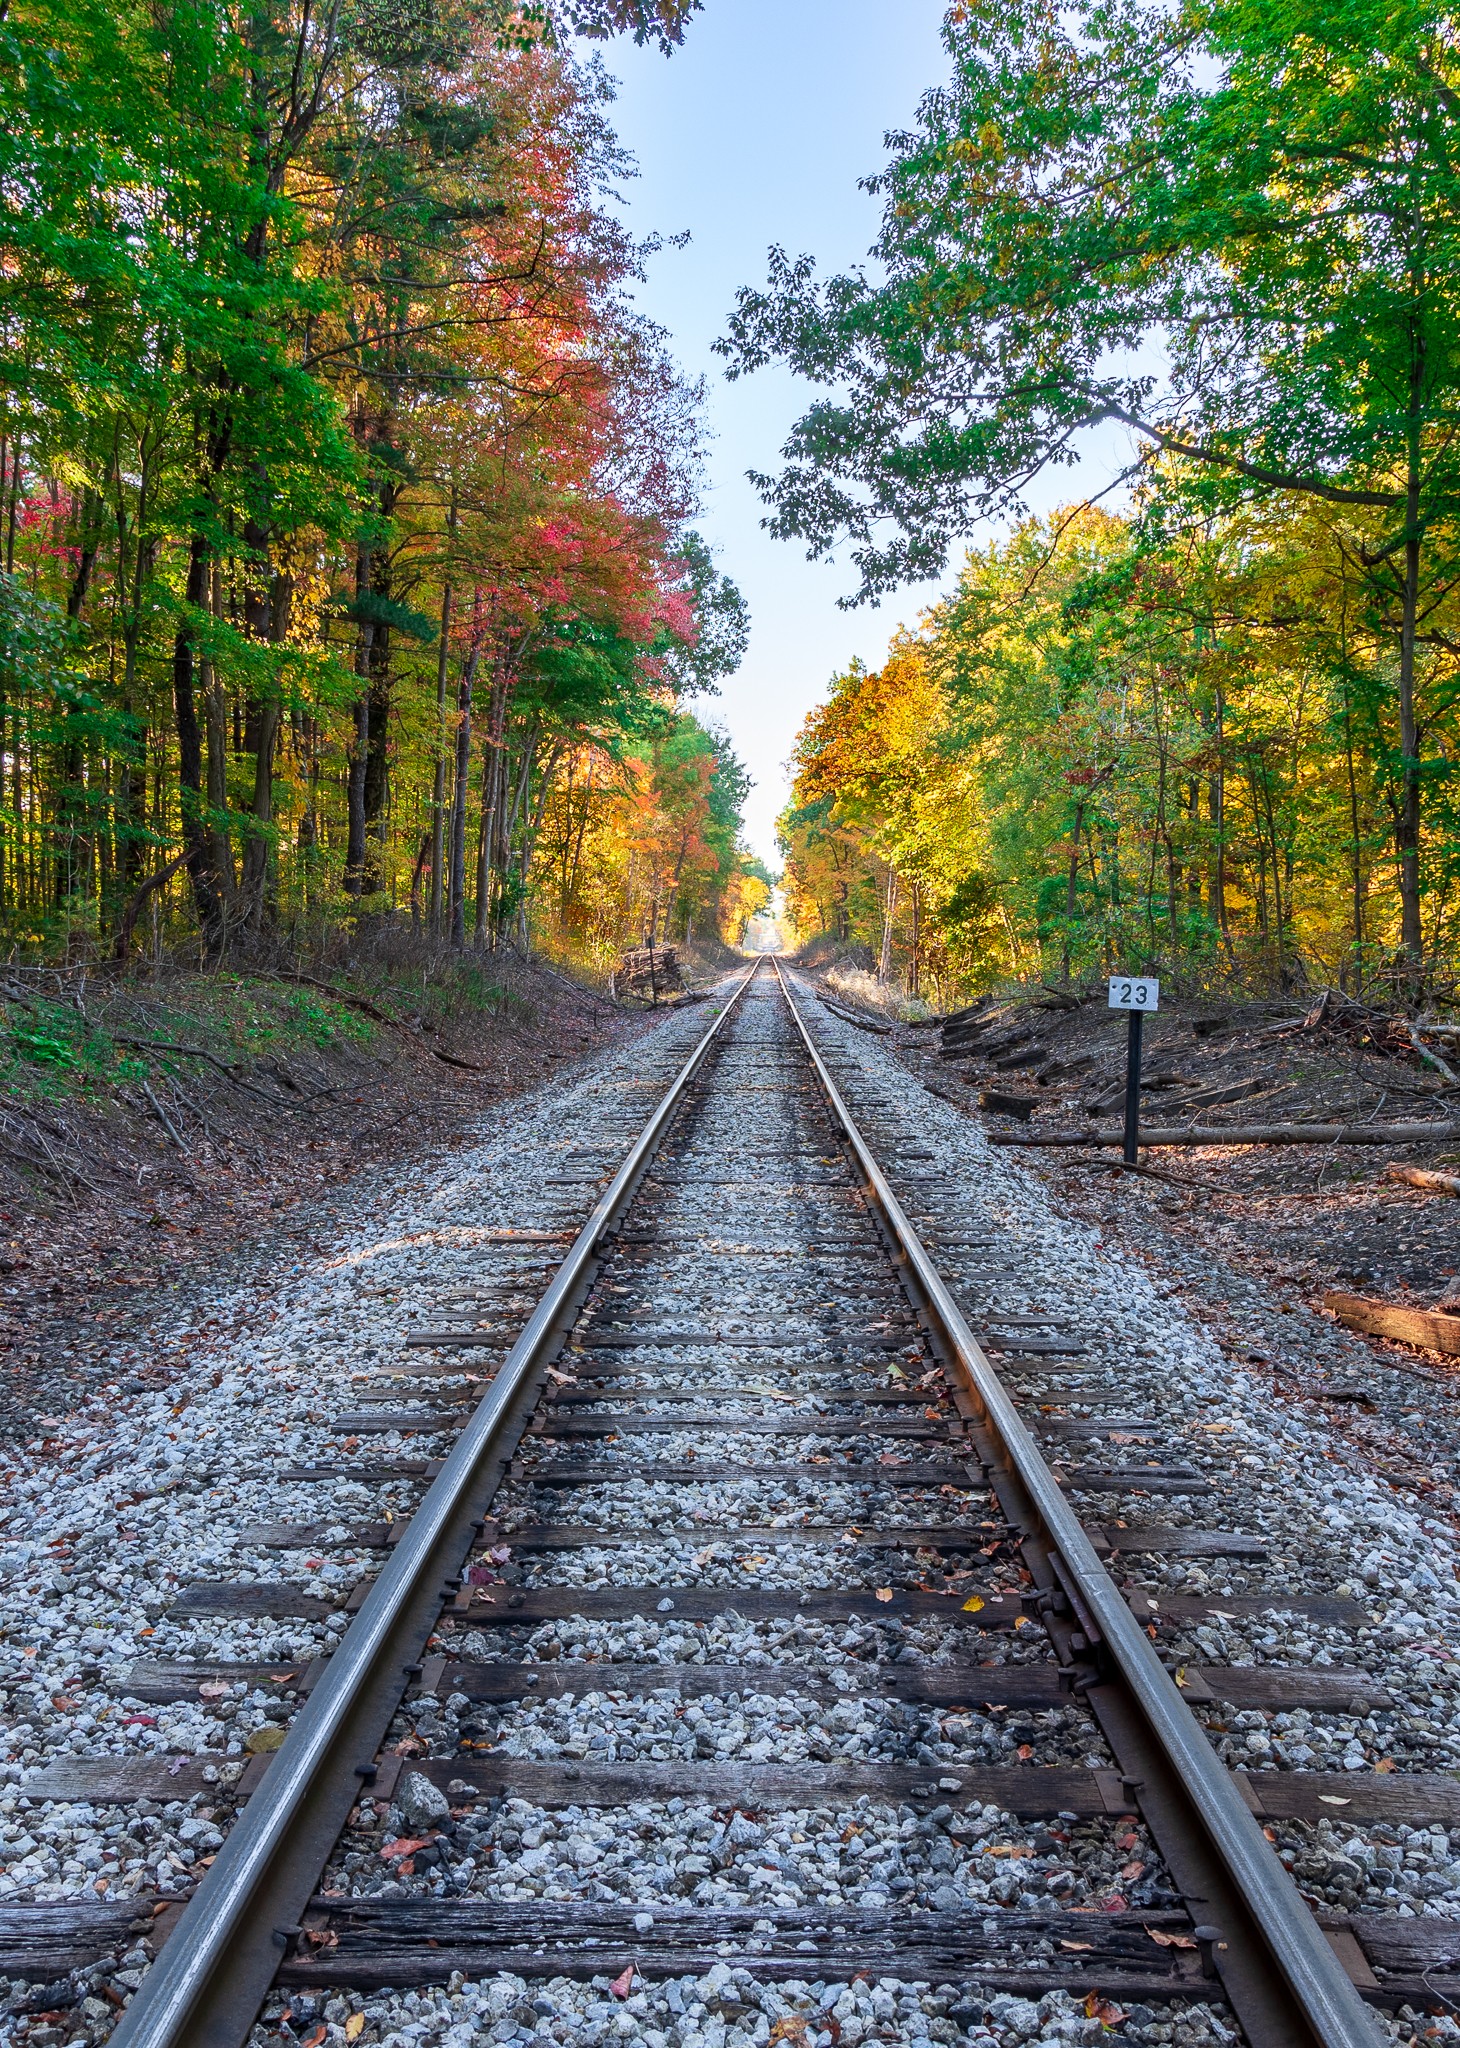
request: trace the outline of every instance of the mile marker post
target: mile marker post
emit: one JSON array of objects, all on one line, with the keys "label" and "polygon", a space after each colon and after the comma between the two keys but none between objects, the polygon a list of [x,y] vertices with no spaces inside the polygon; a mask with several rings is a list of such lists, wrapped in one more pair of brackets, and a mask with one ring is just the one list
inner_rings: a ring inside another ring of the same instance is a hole
[{"label": "mile marker post", "polygon": [[1127,1069],[1124,1111],[1123,1160],[1126,1167],[1138,1164],[1141,1066],[1144,1014],[1157,1012],[1159,1004],[1159,982],[1155,977],[1133,976],[1112,976],[1108,984],[1108,1008],[1125,1011],[1128,1016]]}]

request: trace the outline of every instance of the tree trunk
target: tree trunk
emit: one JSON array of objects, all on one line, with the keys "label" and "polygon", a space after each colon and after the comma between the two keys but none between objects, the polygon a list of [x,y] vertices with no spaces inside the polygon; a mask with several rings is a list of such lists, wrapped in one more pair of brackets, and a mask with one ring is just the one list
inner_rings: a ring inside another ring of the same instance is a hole
[{"label": "tree trunk", "polygon": [[1352,888],[1355,991],[1362,988],[1364,969],[1364,896],[1360,817],[1352,727],[1351,705],[1347,678],[1345,674],[1343,708],[1344,732],[1351,835],[1351,880]]},{"label": "tree trunk", "polygon": [[[183,620],[175,634],[173,658],[173,695],[178,744],[179,793],[185,857],[208,960],[220,958],[225,938],[223,907],[217,878],[213,871],[204,792],[201,734],[197,712],[195,678],[195,653],[190,622]],[[204,538],[195,534],[191,541],[185,594],[188,605],[201,608],[208,597],[209,566]]]},{"label": "tree trunk", "polygon": [[505,668],[498,668],[489,702],[488,728],[484,738],[482,807],[478,867],[478,889],[473,936],[481,944],[488,936],[494,866],[500,865],[496,858],[505,810],[506,747],[505,742],[509,682]]},{"label": "tree trunk", "polygon": [[471,714],[475,673],[480,655],[480,639],[475,636],[463,666],[458,686],[453,798],[451,818],[449,892],[450,943],[457,952],[465,949],[466,829],[471,747]]},{"label": "tree trunk", "polygon": [[877,979],[885,986],[890,980],[892,952],[893,924],[897,901],[897,879],[895,870],[889,867],[883,906],[883,919],[880,952]]},{"label": "tree trunk", "polygon": [[256,932],[267,920],[267,882],[273,838],[273,812],[272,805],[273,761],[281,714],[279,702],[274,698],[261,705],[256,738],[254,789],[250,812],[249,836],[244,848],[240,886],[244,924]]},{"label": "tree trunk", "polygon": [[[374,628],[370,621],[361,619],[356,671],[363,686],[355,708],[355,731],[349,763],[347,799],[348,804],[347,837],[344,883],[347,893],[358,898],[364,887],[366,816],[366,782],[370,732],[370,685]],[[371,589],[372,557],[369,546],[362,543],[357,551],[356,570],[357,601]]]},{"label": "tree trunk", "polygon": [[[269,913],[267,886],[273,845],[273,767],[283,708],[277,695],[273,694],[250,705],[250,735],[255,759],[254,782],[249,812],[248,835],[243,850],[239,887],[243,924],[256,933],[263,928]],[[270,539],[261,527],[250,525],[246,537],[256,568],[244,602],[252,639],[271,648],[283,645],[287,637],[292,604],[292,586],[286,576],[275,572],[266,585],[262,579]]]},{"label": "tree trunk", "polygon": [[[1411,979],[1418,980],[1424,962],[1419,869],[1421,808],[1418,729],[1415,708],[1415,660],[1421,559],[1419,525],[1419,446],[1412,413],[1405,510],[1406,524],[1399,680],[1400,735],[1402,762],[1402,789],[1397,822],[1397,845],[1401,907],[1401,942]],[[1421,380],[1423,351],[1415,349],[1416,367],[1411,379],[1412,388]]]},{"label": "tree trunk", "polygon": [[[443,858],[445,834],[446,740],[446,708],[449,642],[453,596],[450,581],[443,584],[440,619],[437,676],[437,728],[433,782],[430,843],[431,881],[429,926],[432,936],[440,939],[443,918]],[[452,519],[454,525],[455,509],[453,504]]]},{"label": "tree trunk", "polygon": [[1211,910],[1213,919],[1224,938],[1229,930],[1226,896],[1225,838],[1225,701],[1223,688],[1219,681],[1216,693],[1215,717],[1216,763],[1208,784],[1208,803],[1214,843],[1214,855],[1211,878]]},{"label": "tree trunk", "polygon": [[1072,833],[1070,859],[1068,867],[1065,912],[1065,928],[1062,938],[1062,976],[1067,983],[1071,977],[1071,956],[1070,935],[1076,915],[1078,868],[1085,806],[1082,800],[1077,805]]}]

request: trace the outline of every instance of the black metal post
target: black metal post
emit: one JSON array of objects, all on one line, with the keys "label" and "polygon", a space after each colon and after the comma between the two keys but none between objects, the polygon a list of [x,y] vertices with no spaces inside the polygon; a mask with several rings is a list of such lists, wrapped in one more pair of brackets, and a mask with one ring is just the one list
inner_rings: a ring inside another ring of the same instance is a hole
[{"label": "black metal post", "polygon": [[1128,1038],[1124,1125],[1123,1157],[1125,1165],[1132,1166],[1138,1164],[1140,1102],[1140,1086],[1143,1026],[1143,1012],[1132,1009],[1128,1015]]}]

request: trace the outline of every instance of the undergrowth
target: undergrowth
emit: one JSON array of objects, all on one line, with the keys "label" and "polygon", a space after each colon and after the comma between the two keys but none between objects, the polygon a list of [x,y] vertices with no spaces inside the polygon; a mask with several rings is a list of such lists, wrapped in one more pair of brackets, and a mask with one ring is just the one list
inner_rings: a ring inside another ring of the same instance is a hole
[{"label": "undergrowth", "polygon": [[[415,962],[372,959],[294,982],[284,975],[145,968],[122,978],[12,970],[0,986],[0,1093],[25,1102],[94,1095],[127,1082],[197,1071],[197,1062],[166,1047],[188,1046],[234,1068],[310,1055],[372,1052],[394,1037],[391,1024],[435,1033],[454,1022],[531,1023],[536,1008],[492,962],[446,958]],[[318,984],[327,981],[342,990],[340,999]]]}]

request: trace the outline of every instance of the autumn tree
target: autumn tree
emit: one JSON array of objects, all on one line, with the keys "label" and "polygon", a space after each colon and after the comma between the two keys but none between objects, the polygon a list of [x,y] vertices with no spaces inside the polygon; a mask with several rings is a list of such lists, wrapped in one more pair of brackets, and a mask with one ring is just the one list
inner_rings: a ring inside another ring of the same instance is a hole
[{"label": "autumn tree", "polygon": [[1401,773],[1393,829],[1400,879],[1402,944],[1413,970],[1423,954],[1423,796],[1450,770],[1422,747],[1426,699],[1451,691],[1451,643],[1434,618],[1454,584],[1460,535],[1460,305],[1454,285],[1460,248],[1460,55],[1451,18],[1427,4],[1291,7],[1283,0],[1121,9],[976,2],[948,16],[952,81],[925,97],[916,131],[896,138],[893,164],[871,184],[886,197],[876,280],[860,273],[817,285],[810,261],[774,256],[770,289],[743,293],[727,346],[736,373],[778,357],[837,391],[800,420],[780,478],[760,480],[775,505],[774,527],[820,552],[850,534],[867,594],[934,571],[972,514],[1009,506],[1040,471],[1073,460],[1084,435],[1114,423],[1169,460],[1161,474],[1208,509],[1229,510],[1279,494],[1321,506],[1364,589],[1380,675],[1396,701]]}]

